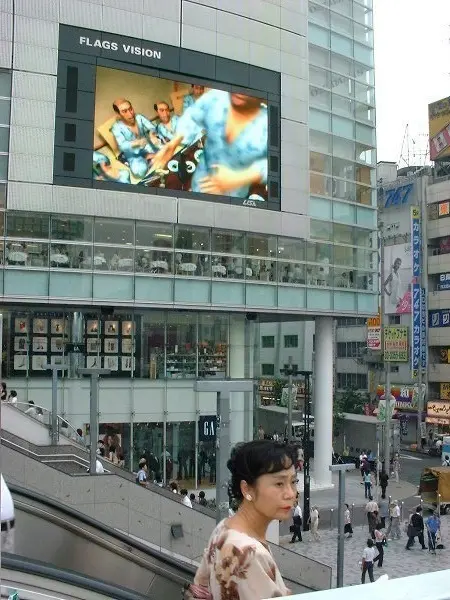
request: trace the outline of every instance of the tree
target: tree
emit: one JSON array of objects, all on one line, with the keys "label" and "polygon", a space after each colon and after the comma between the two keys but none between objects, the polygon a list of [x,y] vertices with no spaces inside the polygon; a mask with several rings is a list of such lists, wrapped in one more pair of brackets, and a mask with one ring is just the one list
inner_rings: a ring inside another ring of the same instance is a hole
[{"label": "tree", "polygon": [[345,419],[344,413],[360,414],[364,414],[364,405],[367,401],[363,394],[354,388],[347,388],[342,394],[335,394],[333,405],[333,433],[334,437],[338,436],[343,423]]}]

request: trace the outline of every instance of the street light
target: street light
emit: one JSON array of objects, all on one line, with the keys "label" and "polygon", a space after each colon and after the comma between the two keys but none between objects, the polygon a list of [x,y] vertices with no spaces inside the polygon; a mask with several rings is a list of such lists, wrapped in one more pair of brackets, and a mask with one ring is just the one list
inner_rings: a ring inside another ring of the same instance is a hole
[{"label": "street light", "polygon": [[329,470],[332,472],[339,472],[338,521],[338,534],[337,557],[337,587],[343,587],[344,559],[344,522],[343,515],[345,496],[345,476],[346,472],[355,469],[355,465],[351,463],[349,464],[338,464],[329,466]]},{"label": "street light", "polygon": [[286,437],[288,442],[291,442],[292,440],[293,402],[292,394],[293,390],[293,376],[298,374],[296,367],[295,370],[292,361],[292,356],[289,356],[288,360],[288,364],[285,369],[280,369],[280,372],[288,376],[288,406],[287,404],[288,412],[287,435]]}]

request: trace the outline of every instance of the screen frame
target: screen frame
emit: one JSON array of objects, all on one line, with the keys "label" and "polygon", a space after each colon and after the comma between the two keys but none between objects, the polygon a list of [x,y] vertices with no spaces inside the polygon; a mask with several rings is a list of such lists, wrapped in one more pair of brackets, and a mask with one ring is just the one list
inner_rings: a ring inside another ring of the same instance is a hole
[{"label": "screen frame", "polygon": [[[54,169],[53,184],[59,185],[111,190],[190,199],[281,211],[281,120],[280,116],[281,92],[281,73],[212,55],[115,34],[64,25],[60,25],[58,56],[57,97],[55,122]],[[261,97],[267,102],[268,120],[268,148],[267,152],[268,168],[268,201],[256,202],[248,199],[134,185],[96,180],[92,175],[96,79],[97,66],[187,83],[196,83],[220,90],[231,91]],[[124,55],[120,48],[130,47],[152,49],[150,59],[140,55]],[[118,51],[111,51],[111,42]]]}]

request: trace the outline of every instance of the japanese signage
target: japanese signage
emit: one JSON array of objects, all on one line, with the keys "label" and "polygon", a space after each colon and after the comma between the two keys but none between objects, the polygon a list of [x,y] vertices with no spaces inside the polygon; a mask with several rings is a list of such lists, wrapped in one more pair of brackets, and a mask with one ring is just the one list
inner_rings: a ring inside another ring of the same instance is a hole
[{"label": "japanese signage", "polygon": [[411,183],[409,184],[385,190],[385,201],[384,208],[388,208],[392,206],[397,206],[407,204],[410,195],[413,189],[413,184]]},{"label": "japanese signage", "polygon": [[[410,385],[395,385],[391,387],[391,394],[395,399],[395,408],[412,408],[416,406],[417,402],[417,395],[415,391],[414,386]],[[377,397],[381,399],[384,395],[384,385],[378,385],[376,392]]]},{"label": "japanese signage", "polygon": [[440,398],[444,400],[450,400],[450,383],[441,383],[440,386]]},{"label": "japanese signage", "polygon": [[450,327],[450,309],[444,309],[442,310],[437,310],[429,311],[429,316],[428,323],[430,328],[443,327]]},{"label": "japanese signage", "polygon": [[411,366],[413,377],[416,377],[420,366],[421,350],[421,285],[414,283],[412,287],[412,343],[411,362]]},{"label": "japanese signage", "polygon": [[434,401],[428,401],[427,404],[427,416],[432,417],[437,417],[449,419],[450,417],[450,402]]},{"label": "japanese signage", "polygon": [[450,215],[450,201],[447,201],[439,203],[438,208],[438,217],[445,217]]},{"label": "japanese signage", "polygon": [[411,229],[412,251],[412,277],[419,277],[421,273],[421,234],[420,213],[420,209],[417,207],[411,207]]},{"label": "japanese signage", "polygon": [[372,350],[381,350],[381,335],[381,318],[379,313],[376,317],[370,318],[367,321],[367,347]]},{"label": "japanese signage", "polygon": [[[385,422],[386,418],[386,406],[387,402],[386,399],[380,399],[378,407],[377,419],[381,422]],[[391,419],[393,418],[394,411],[396,403],[395,399],[391,394],[391,398],[387,410],[389,411],[388,418]]]},{"label": "japanese signage", "polygon": [[421,366],[424,371],[427,367],[427,294],[426,290],[423,286],[421,289],[421,315],[420,319],[421,323]]},{"label": "japanese signage", "polygon": [[212,441],[216,439],[217,421],[217,415],[208,415],[206,416],[199,416],[198,426],[199,428],[199,441],[201,442]]},{"label": "japanese signage", "polygon": [[387,362],[408,362],[408,326],[389,326],[384,328],[384,360]]},{"label": "japanese signage", "polygon": [[450,157],[450,97],[446,97],[428,105],[429,129],[430,155],[430,160],[434,161],[444,159]]},{"label": "japanese signage", "polygon": [[426,419],[426,423],[430,424],[439,425],[448,425],[450,422],[450,418],[429,417],[428,417],[427,415]]},{"label": "japanese signage", "polygon": [[449,290],[450,288],[450,273],[443,273],[439,275],[439,277],[438,290],[442,291],[443,290]]}]

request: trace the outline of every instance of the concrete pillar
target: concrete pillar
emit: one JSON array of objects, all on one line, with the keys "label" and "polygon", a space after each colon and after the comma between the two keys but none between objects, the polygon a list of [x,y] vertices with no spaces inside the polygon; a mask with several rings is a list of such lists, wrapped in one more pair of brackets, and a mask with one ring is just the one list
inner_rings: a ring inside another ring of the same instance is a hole
[{"label": "concrete pillar", "polygon": [[[245,314],[230,315],[229,344],[229,376],[232,378],[245,378],[246,364],[246,337],[245,333],[246,325],[246,321]],[[245,394],[242,392],[232,392],[230,396],[230,439],[231,447],[237,443],[247,440],[245,424],[249,420],[245,418]]]},{"label": "concrete pillar", "polygon": [[[72,328],[71,343],[83,343],[84,339],[84,323],[83,314],[80,312],[74,312],[72,315]],[[70,372],[69,376],[72,378],[81,377],[78,373],[78,369],[84,367],[84,356],[80,354],[71,354],[69,363],[70,367]]]},{"label": "concrete pillar", "polygon": [[333,382],[333,317],[317,317],[315,321],[315,389],[314,393],[315,405],[315,424],[314,465],[314,477],[315,485],[320,488],[332,487],[332,475],[329,469],[332,460]]}]

